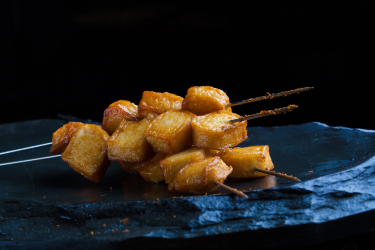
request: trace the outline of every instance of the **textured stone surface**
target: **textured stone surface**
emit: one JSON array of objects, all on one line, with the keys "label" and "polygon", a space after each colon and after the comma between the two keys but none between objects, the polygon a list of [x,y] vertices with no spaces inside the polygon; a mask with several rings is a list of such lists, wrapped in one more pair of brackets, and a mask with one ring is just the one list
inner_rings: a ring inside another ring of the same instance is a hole
[{"label": "textured stone surface", "polygon": [[[144,182],[139,176],[126,174],[117,164],[113,163],[102,181],[98,184],[92,183],[73,171],[60,158],[0,167],[0,246],[26,245],[41,247],[40,242],[58,242],[61,248],[80,242],[93,249],[100,248],[105,245],[118,246],[135,244],[139,246],[158,243],[172,245],[188,239],[190,244],[202,244],[201,239],[214,245],[222,246],[226,243],[245,239],[251,241],[254,248],[266,248],[296,246],[313,242],[317,243],[375,229],[371,222],[375,216],[375,157],[375,131],[329,127],[319,122],[299,125],[266,128],[248,127],[248,138],[241,146],[266,144],[270,146],[270,151],[276,170],[294,175],[303,181],[297,183],[269,176],[252,180],[227,180],[226,184],[245,191],[250,198],[246,200],[221,189],[205,196],[173,194],[169,193],[166,184],[153,184]],[[64,120],[39,120],[0,125],[0,152],[50,141],[52,132],[64,124]],[[44,148],[0,156],[0,163],[48,155],[48,149]],[[92,238],[98,243],[92,245]]]}]

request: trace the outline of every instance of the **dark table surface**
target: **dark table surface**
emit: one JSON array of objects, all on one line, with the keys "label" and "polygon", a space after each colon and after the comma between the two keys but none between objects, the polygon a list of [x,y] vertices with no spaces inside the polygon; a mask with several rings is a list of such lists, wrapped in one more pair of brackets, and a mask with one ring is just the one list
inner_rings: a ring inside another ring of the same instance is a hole
[{"label": "dark table surface", "polygon": [[[364,243],[358,240],[372,234],[375,212],[373,177],[375,132],[370,130],[330,127],[321,123],[306,124],[264,128],[248,127],[248,140],[239,146],[260,145],[268,144],[276,171],[284,172],[300,178],[302,182],[296,183],[270,176],[253,180],[228,180],[226,184],[244,191],[250,196],[247,200],[229,193],[221,188],[205,196],[169,193],[165,184],[146,183],[139,176],[126,174],[117,164],[113,163],[100,184],[94,184],[77,174],[58,158],[1,167],[0,188],[1,215],[0,234],[1,244],[5,247],[23,246],[40,247],[58,243],[61,248],[73,245],[96,249],[104,247],[115,248],[126,245],[141,248],[156,245],[163,247],[175,247],[182,242],[187,246],[213,248],[229,247],[234,243],[240,245],[250,240],[254,249],[302,247],[345,245],[349,247]],[[51,138],[51,133],[67,121],[61,120],[51,120],[45,119],[0,125],[0,131],[3,142],[0,151],[4,151],[46,142]],[[2,162],[22,160],[46,155],[47,149],[39,148],[1,156]],[[130,220],[123,224],[124,217]]]}]

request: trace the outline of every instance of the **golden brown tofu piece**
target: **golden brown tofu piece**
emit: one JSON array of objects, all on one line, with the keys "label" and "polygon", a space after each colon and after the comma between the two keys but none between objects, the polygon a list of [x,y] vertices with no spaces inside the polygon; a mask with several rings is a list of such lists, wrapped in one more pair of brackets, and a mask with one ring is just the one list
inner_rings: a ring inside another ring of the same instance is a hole
[{"label": "golden brown tofu piece", "polygon": [[166,184],[167,183],[171,183],[175,177],[178,172],[189,163],[203,159],[204,159],[211,156],[210,152],[206,149],[194,147],[192,147],[176,154],[166,156],[165,159],[161,160],[160,163],[162,169],[164,174]]},{"label": "golden brown tofu piece", "polygon": [[204,115],[215,111],[224,110],[231,112],[231,108],[226,106],[230,103],[229,98],[224,91],[213,87],[207,86],[196,86],[188,89],[187,93],[182,104],[182,109],[187,110],[197,115]]},{"label": "golden brown tofu piece", "polygon": [[168,111],[161,114],[153,120],[149,127],[145,132],[146,137],[148,142],[152,145],[153,149],[158,152],[162,152],[168,154],[172,154],[177,153],[191,146],[192,142],[192,133],[191,122],[195,115],[188,111]]},{"label": "golden brown tofu piece", "polygon": [[198,194],[202,194],[210,192],[214,190],[219,187],[213,182],[217,181],[221,185],[232,171],[232,167],[225,164],[220,158],[221,157],[215,156],[217,157],[210,157],[197,161],[195,161],[187,165],[179,171],[171,184],[168,188],[170,192],[182,192]]},{"label": "golden brown tofu piece", "polygon": [[171,110],[181,110],[183,98],[174,94],[166,92],[162,93],[149,91],[144,91],[140,102],[138,106],[138,116],[141,118],[146,118],[149,114],[158,115]]},{"label": "golden brown tofu piece", "polygon": [[241,148],[240,147],[227,149],[220,156],[223,161],[228,165],[232,165],[233,170],[229,177],[242,178],[252,178],[266,176],[267,174],[255,171],[254,172],[254,167],[256,167],[265,170],[272,170],[274,167],[269,152],[269,146],[265,145],[261,146],[253,146]]},{"label": "golden brown tofu piece", "polygon": [[67,147],[70,140],[74,133],[83,123],[77,122],[69,122],[57,130],[53,133],[52,142],[52,148],[51,146],[49,153],[57,155],[63,153],[66,148]]},{"label": "golden brown tofu piece", "polygon": [[210,152],[212,156],[220,156],[224,151],[225,150],[221,150],[209,149]]},{"label": "golden brown tofu piece", "polygon": [[138,116],[138,110],[137,105],[131,102],[124,100],[120,100],[111,104],[104,110],[102,128],[111,136],[123,119],[133,121],[137,120]]},{"label": "golden brown tofu piece", "polygon": [[154,157],[150,159],[145,162],[136,164],[134,165],[134,169],[138,172],[145,181],[150,182],[159,182],[164,181],[164,177],[163,172],[160,165],[160,161],[164,159],[166,155],[166,154],[159,152],[161,153],[157,153]]},{"label": "golden brown tofu piece", "polygon": [[221,110],[222,111],[213,112],[203,116],[198,116],[193,119],[191,124],[193,133],[193,146],[201,147],[203,148],[219,150],[235,146],[247,139],[247,121],[243,121],[239,122],[231,123],[230,120],[240,118],[241,116],[227,111]]},{"label": "golden brown tofu piece", "polygon": [[108,156],[110,160],[115,161],[122,161],[130,163],[136,163],[143,162],[147,160],[153,156],[153,152],[152,148],[147,141],[145,135],[145,131],[149,126],[151,121],[147,119],[144,119],[140,121],[131,121],[123,120],[108,141]]},{"label": "golden brown tofu piece", "polygon": [[134,169],[134,163],[125,162],[121,161],[118,161],[118,163],[121,167],[124,170],[129,173],[130,173],[134,174],[138,172]]},{"label": "golden brown tofu piece", "polygon": [[109,135],[100,126],[91,124],[82,124],[73,135],[66,149],[62,154],[62,159],[77,172],[81,174],[86,178],[96,183],[101,180],[110,164],[110,162],[107,157],[107,142]]}]

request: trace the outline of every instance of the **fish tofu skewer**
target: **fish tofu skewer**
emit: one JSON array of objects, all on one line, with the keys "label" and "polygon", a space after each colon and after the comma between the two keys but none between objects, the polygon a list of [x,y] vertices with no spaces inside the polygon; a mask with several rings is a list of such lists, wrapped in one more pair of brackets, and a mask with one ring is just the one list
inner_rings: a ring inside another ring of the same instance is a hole
[{"label": "fish tofu skewer", "polygon": [[[103,115],[103,129],[113,136],[105,138],[108,142],[107,153],[109,160],[116,160],[124,170],[132,173],[137,172],[147,181],[159,182],[164,178],[171,188],[178,175],[181,181],[184,175],[178,174],[189,165],[194,165],[193,162],[206,160],[213,155],[219,155],[223,162],[234,166],[229,177],[244,178],[251,178],[267,175],[254,170],[256,168],[266,170],[274,169],[268,150],[268,146],[260,146],[251,150],[255,152],[248,153],[248,149],[238,148],[228,149],[237,145],[247,139],[246,121],[234,122],[229,121],[242,117],[231,112],[229,98],[222,90],[207,86],[189,88],[185,99],[181,97],[167,92],[161,93],[149,91],[144,91],[138,107],[133,103],[123,100],[117,101],[108,106]],[[76,133],[84,124],[70,122],[54,133],[52,146],[50,151],[53,155],[63,153]],[[192,146],[201,147],[198,151],[194,150],[178,154],[183,150]],[[91,177],[87,173],[85,177],[96,182],[101,179]],[[71,163],[67,163],[78,172],[77,168]],[[77,145],[77,138],[73,141]],[[160,153],[155,155],[155,151]],[[188,172],[194,170],[184,170]]]},{"label": "fish tofu skewer", "polygon": [[232,172],[232,167],[226,165],[220,158],[221,157],[215,156],[217,157],[209,157],[201,160],[195,161],[187,165],[178,172],[175,177],[172,183],[168,186],[169,192],[179,192],[199,194],[204,194],[212,191],[218,188],[218,185],[214,183],[222,184],[230,173]]},{"label": "fish tofu skewer", "polygon": [[242,116],[223,110],[218,111],[214,112],[202,116],[198,116],[192,120],[193,142],[193,146],[210,149],[219,150],[235,146],[247,139],[247,121],[243,121],[234,123],[231,123],[230,120],[239,118]]},{"label": "fish tofu skewer", "polygon": [[111,104],[105,109],[103,113],[103,117],[102,128],[110,135],[114,134],[113,133],[124,118],[125,119],[131,121],[136,121],[138,118],[138,106],[133,103],[129,101],[123,100],[119,100]]},{"label": "fish tofu skewer", "polygon": [[144,162],[135,164],[134,168],[141,176],[145,181],[150,182],[161,182],[165,180],[165,179],[160,163],[161,159],[162,161],[166,156],[166,154],[159,152],[152,158]]},{"label": "fish tofu skewer", "polygon": [[91,124],[82,124],[71,138],[67,147],[61,156],[63,161],[67,162],[69,166],[86,178],[96,183],[97,183],[101,180],[110,164],[107,155],[107,142],[109,135],[100,126]]},{"label": "fish tofu skewer", "polygon": [[191,162],[201,160],[211,156],[211,153],[206,149],[194,147],[192,147],[176,154],[166,156],[165,159],[161,160],[160,163],[162,169],[165,177],[165,182],[168,183],[168,184],[172,182],[176,175],[179,171],[181,169]]},{"label": "fish tofu skewer", "polygon": [[108,156],[111,161],[120,161],[132,163],[138,163],[143,162],[151,158],[154,153],[152,148],[146,139],[145,132],[152,121],[148,119],[144,119],[140,121],[131,121],[123,120],[118,127],[112,136],[108,140]]},{"label": "fish tofu skewer", "polygon": [[154,119],[146,130],[145,135],[147,140],[156,152],[162,152],[166,154],[172,154],[177,153],[191,146],[192,142],[192,133],[191,122],[195,115],[188,111],[168,111],[161,114]]},{"label": "fish tofu skewer", "polygon": [[138,115],[141,119],[150,116],[154,117],[163,113],[167,111],[174,110],[181,110],[182,106],[183,98],[177,95],[166,92],[162,93],[149,91],[143,91],[142,98],[138,106]]},{"label": "fish tofu skewer", "polygon": [[135,163],[131,163],[122,161],[117,161],[121,168],[127,172],[129,173],[133,173],[134,174],[138,172],[134,169],[134,167]]},{"label": "fish tofu skewer", "polygon": [[208,86],[196,86],[188,89],[187,94],[184,99],[182,105],[182,110],[187,110],[197,115],[204,115],[213,112],[221,110],[226,110],[231,112],[231,108],[226,106],[229,104],[229,98],[224,91],[219,89]]},{"label": "fish tofu skewer", "polygon": [[73,135],[83,123],[77,122],[69,122],[54,132],[52,138],[52,148],[51,146],[49,153],[57,155],[63,153],[68,145],[70,140]]},{"label": "fish tofu skewer", "polygon": [[239,147],[226,149],[224,152],[219,155],[222,160],[228,165],[232,166],[233,170],[229,177],[242,178],[253,178],[260,177],[268,175],[254,170],[255,167],[261,169],[267,170],[271,171],[274,167],[272,160],[269,153],[269,145],[263,145],[261,146],[252,146],[248,147],[240,148]]}]

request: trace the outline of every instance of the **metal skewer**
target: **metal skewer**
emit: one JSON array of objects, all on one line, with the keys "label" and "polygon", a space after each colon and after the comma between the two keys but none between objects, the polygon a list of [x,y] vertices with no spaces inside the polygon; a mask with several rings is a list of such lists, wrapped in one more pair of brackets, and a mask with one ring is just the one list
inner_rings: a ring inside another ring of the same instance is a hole
[{"label": "metal skewer", "polygon": [[19,161],[10,162],[6,163],[0,163],[0,167],[1,166],[16,164],[21,163],[34,161],[47,159],[52,158],[58,157],[62,155],[54,155],[52,156],[42,157],[38,158],[30,159]]},{"label": "metal skewer", "polygon": [[51,142],[47,143],[45,143],[37,145],[27,147],[13,150],[8,151],[4,152],[1,152],[0,155],[8,154],[11,153],[21,151],[30,149],[44,146],[49,145],[50,145],[53,143]]},{"label": "metal skewer", "polygon": [[[59,157],[62,155],[60,154],[61,155],[56,155],[43,157],[30,159],[5,163],[0,163],[0,166],[10,165],[15,164],[21,163],[34,161],[47,159],[52,158]],[[22,148],[8,151],[2,152],[0,154],[1,155],[9,154],[12,153],[25,150],[31,149],[44,146],[50,145],[53,143],[51,142],[47,143],[45,143],[32,146]]]}]

